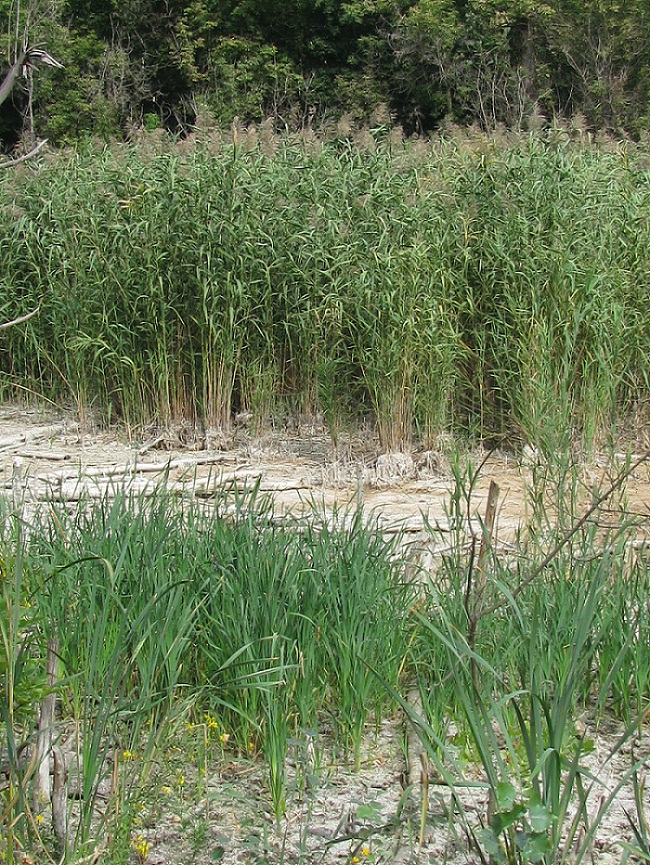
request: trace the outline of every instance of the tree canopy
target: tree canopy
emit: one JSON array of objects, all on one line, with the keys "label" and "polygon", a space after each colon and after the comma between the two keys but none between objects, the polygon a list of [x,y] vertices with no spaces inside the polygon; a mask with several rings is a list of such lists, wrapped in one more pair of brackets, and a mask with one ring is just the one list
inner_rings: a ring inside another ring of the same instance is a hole
[{"label": "tree canopy", "polygon": [[646,0],[46,0],[34,0],[17,8],[15,0],[0,0],[0,18],[5,24],[2,74],[13,66],[25,32],[31,45],[42,45],[64,68],[31,70],[0,110],[0,133],[5,151],[26,133],[62,144],[89,136],[118,137],[133,128],[165,128],[183,133],[205,116],[218,125],[272,121],[277,128],[323,127],[343,116],[362,124],[380,116],[408,131],[431,132],[445,119],[490,128],[499,123],[518,128],[552,117],[582,115],[586,127],[642,136],[649,124],[650,54],[650,3]]}]

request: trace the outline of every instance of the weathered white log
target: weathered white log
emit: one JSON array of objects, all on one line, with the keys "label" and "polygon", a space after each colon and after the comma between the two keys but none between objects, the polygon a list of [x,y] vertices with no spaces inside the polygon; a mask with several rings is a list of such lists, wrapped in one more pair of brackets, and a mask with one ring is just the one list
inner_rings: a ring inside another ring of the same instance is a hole
[{"label": "weathered white log", "polygon": [[[51,800],[50,778],[51,770],[51,757],[56,694],[51,690],[43,699],[40,710],[35,750],[36,769],[32,791],[32,798],[34,813],[39,815]],[[57,677],[59,650],[59,641],[55,638],[51,638],[48,643],[47,654],[47,682],[48,688],[53,689],[56,683]]]},{"label": "weathered white log", "polygon": [[72,459],[72,454],[63,452],[43,451],[31,450],[23,449],[17,453],[17,456],[29,459],[47,460],[56,462],[69,461]]},{"label": "weathered white log", "polygon": [[[204,478],[189,477],[185,480],[167,481],[161,486],[155,478],[142,478],[137,476],[127,476],[122,478],[104,479],[100,478],[88,479],[81,475],[72,481],[61,478],[52,478],[47,481],[50,490],[38,496],[39,500],[49,500],[75,502],[84,499],[95,500],[119,493],[130,495],[153,495],[161,489],[168,493],[193,493],[197,495],[212,495],[224,486],[235,484],[244,484],[249,485],[260,480],[262,476],[259,472],[235,472],[216,473]],[[268,488],[276,491],[295,488],[311,488],[311,485],[275,484]]]},{"label": "weathered white log", "polygon": [[54,764],[52,798],[52,820],[53,830],[59,844],[61,853],[66,853],[68,848],[68,769],[66,755],[60,748],[53,747],[53,760]]},{"label": "weathered white log", "polygon": [[260,481],[257,489],[261,492],[288,492],[309,490],[313,490],[315,485],[306,481],[302,482],[266,482],[262,481],[262,475],[253,475],[247,476],[238,476],[204,484],[190,485],[185,487],[186,491],[193,492],[198,498],[209,498],[215,496],[223,486],[235,484],[239,483],[250,486],[252,482]]},{"label": "weathered white log", "polygon": [[231,462],[237,460],[233,455],[220,452],[211,454],[205,453],[201,455],[190,457],[183,457],[160,463],[140,463],[135,465],[137,472],[163,472],[169,470],[183,468],[190,468],[194,466],[215,464],[223,462]]},{"label": "weathered white log", "polygon": [[12,450],[20,448],[27,443],[51,438],[61,432],[64,427],[62,423],[38,427],[36,427],[18,434],[6,437],[0,439],[0,451]]},{"label": "weathered white log", "polygon": [[130,477],[140,474],[164,474],[173,470],[184,469],[190,469],[196,466],[214,464],[222,462],[233,462],[237,459],[231,455],[222,454],[193,458],[181,458],[171,461],[156,463],[139,463],[135,462],[122,465],[110,466],[98,466],[84,467],[78,466],[74,469],[66,469],[51,472],[40,476],[41,480],[51,482],[66,480],[79,480],[85,478],[97,478]]},{"label": "weathered white log", "polygon": [[13,507],[17,512],[23,505],[25,497],[26,473],[25,462],[18,457],[13,460],[12,481],[12,485]]},{"label": "weathered white log", "polygon": [[150,450],[156,447],[157,444],[164,441],[166,437],[163,433],[147,442],[139,448],[138,453],[142,456]]}]

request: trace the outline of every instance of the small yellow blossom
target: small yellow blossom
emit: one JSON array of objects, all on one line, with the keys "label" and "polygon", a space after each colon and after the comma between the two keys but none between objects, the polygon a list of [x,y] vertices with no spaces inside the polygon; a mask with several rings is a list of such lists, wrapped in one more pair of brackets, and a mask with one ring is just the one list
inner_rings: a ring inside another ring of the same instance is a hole
[{"label": "small yellow blossom", "polygon": [[216,719],[209,714],[205,714],[205,722],[209,730],[214,730],[218,729],[218,723]]},{"label": "small yellow blossom", "polygon": [[185,777],[184,773],[180,772],[177,776],[177,785],[182,788],[185,784]]},{"label": "small yellow blossom", "polygon": [[35,818],[37,824],[41,824],[44,822],[44,818],[42,814],[37,814]]},{"label": "small yellow blossom", "polygon": [[148,856],[150,849],[150,844],[144,837],[140,836],[136,840],[133,845],[140,861],[140,862],[144,863]]},{"label": "small yellow blossom", "polygon": [[171,788],[167,785],[163,785],[161,788],[162,793],[168,796],[171,792]]},{"label": "small yellow blossom", "polygon": [[371,851],[369,847],[367,846],[363,846],[361,852],[364,857],[368,857],[371,855]]},{"label": "small yellow blossom", "polygon": [[352,865],[359,865],[357,864],[361,861],[359,857],[355,855],[351,858]]},{"label": "small yellow blossom", "polygon": [[134,760],[138,759],[138,754],[129,750],[124,750],[122,753],[122,759],[126,761],[130,760]]},{"label": "small yellow blossom", "polygon": [[230,734],[223,732],[225,733],[221,733],[219,738],[222,744],[227,744],[230,738]]}]

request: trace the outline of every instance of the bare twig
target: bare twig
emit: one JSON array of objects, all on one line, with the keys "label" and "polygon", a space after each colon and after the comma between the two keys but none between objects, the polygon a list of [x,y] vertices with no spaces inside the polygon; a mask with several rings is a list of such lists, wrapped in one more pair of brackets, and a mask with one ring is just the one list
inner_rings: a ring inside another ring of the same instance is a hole
[{"label": "bare twig", "polygon": [[[27,153],[20,156],[0,163],[0,169],[8,168],[23,162],[31,158],[38,153],[47,142],[49,139],[43,139]],[[3,327],[10,326],[8,325],[3,325]],[[35,312],[31,314],[35,314]]]},{"label": "bare twig", "polygon": [[[10,321],[6,322],[0,324],[0,331],[7,329],[12,326],[23,323],[36,315],[40,310],[40,304],[37,308],[28,313],[18,317]],[[2,168],[9,164],[14,164],[12,163],[0,163],[0,168]],[[14,160],[18,162],[22,160]]]},{"label": "bare twig", "polygon": [[510,593],[509,597],[495,603],[482,611],[482,616],[489,615],[508,604],[542,573],[571,539],[588,521],[601,505],[605,502],[620,488],[630,475],[644,463],[650,460],[650,451],[647,451],[627,467],[623,469],[609,487],[599,496],[571,529],[565,534],[545,557],[541,563]]}]

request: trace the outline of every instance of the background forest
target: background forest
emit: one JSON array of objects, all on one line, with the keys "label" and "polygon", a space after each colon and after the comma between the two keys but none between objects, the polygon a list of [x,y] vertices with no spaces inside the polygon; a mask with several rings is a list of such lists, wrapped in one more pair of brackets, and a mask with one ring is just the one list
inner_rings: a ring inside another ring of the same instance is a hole
[{"label": "background forest", "polygon": [[32,70],[0,112],[0,136],[5,150],[12,148],[24,132],[62,145],[95,135],[106,139],[126,134],[135,127],[183,132],[198,122],[229,126],[235,118],[246,125],[272,118],[277,131],[311,127],[322,133],[342,119],[354,123],[401,124],[407,133],[433,131],[444,119],[490,128],[502,123],[513,128],[534,128],[552,117],[582,115],[587,128],[612,130],[639,138],[647,127],[650,72],[650,4],[645,0],[194,0],[30,0],[0,0],[0,21],[10,22],[2,38],[3,65],[10,66],[26,31],[31,44],[42,44],[65,68]]}]

